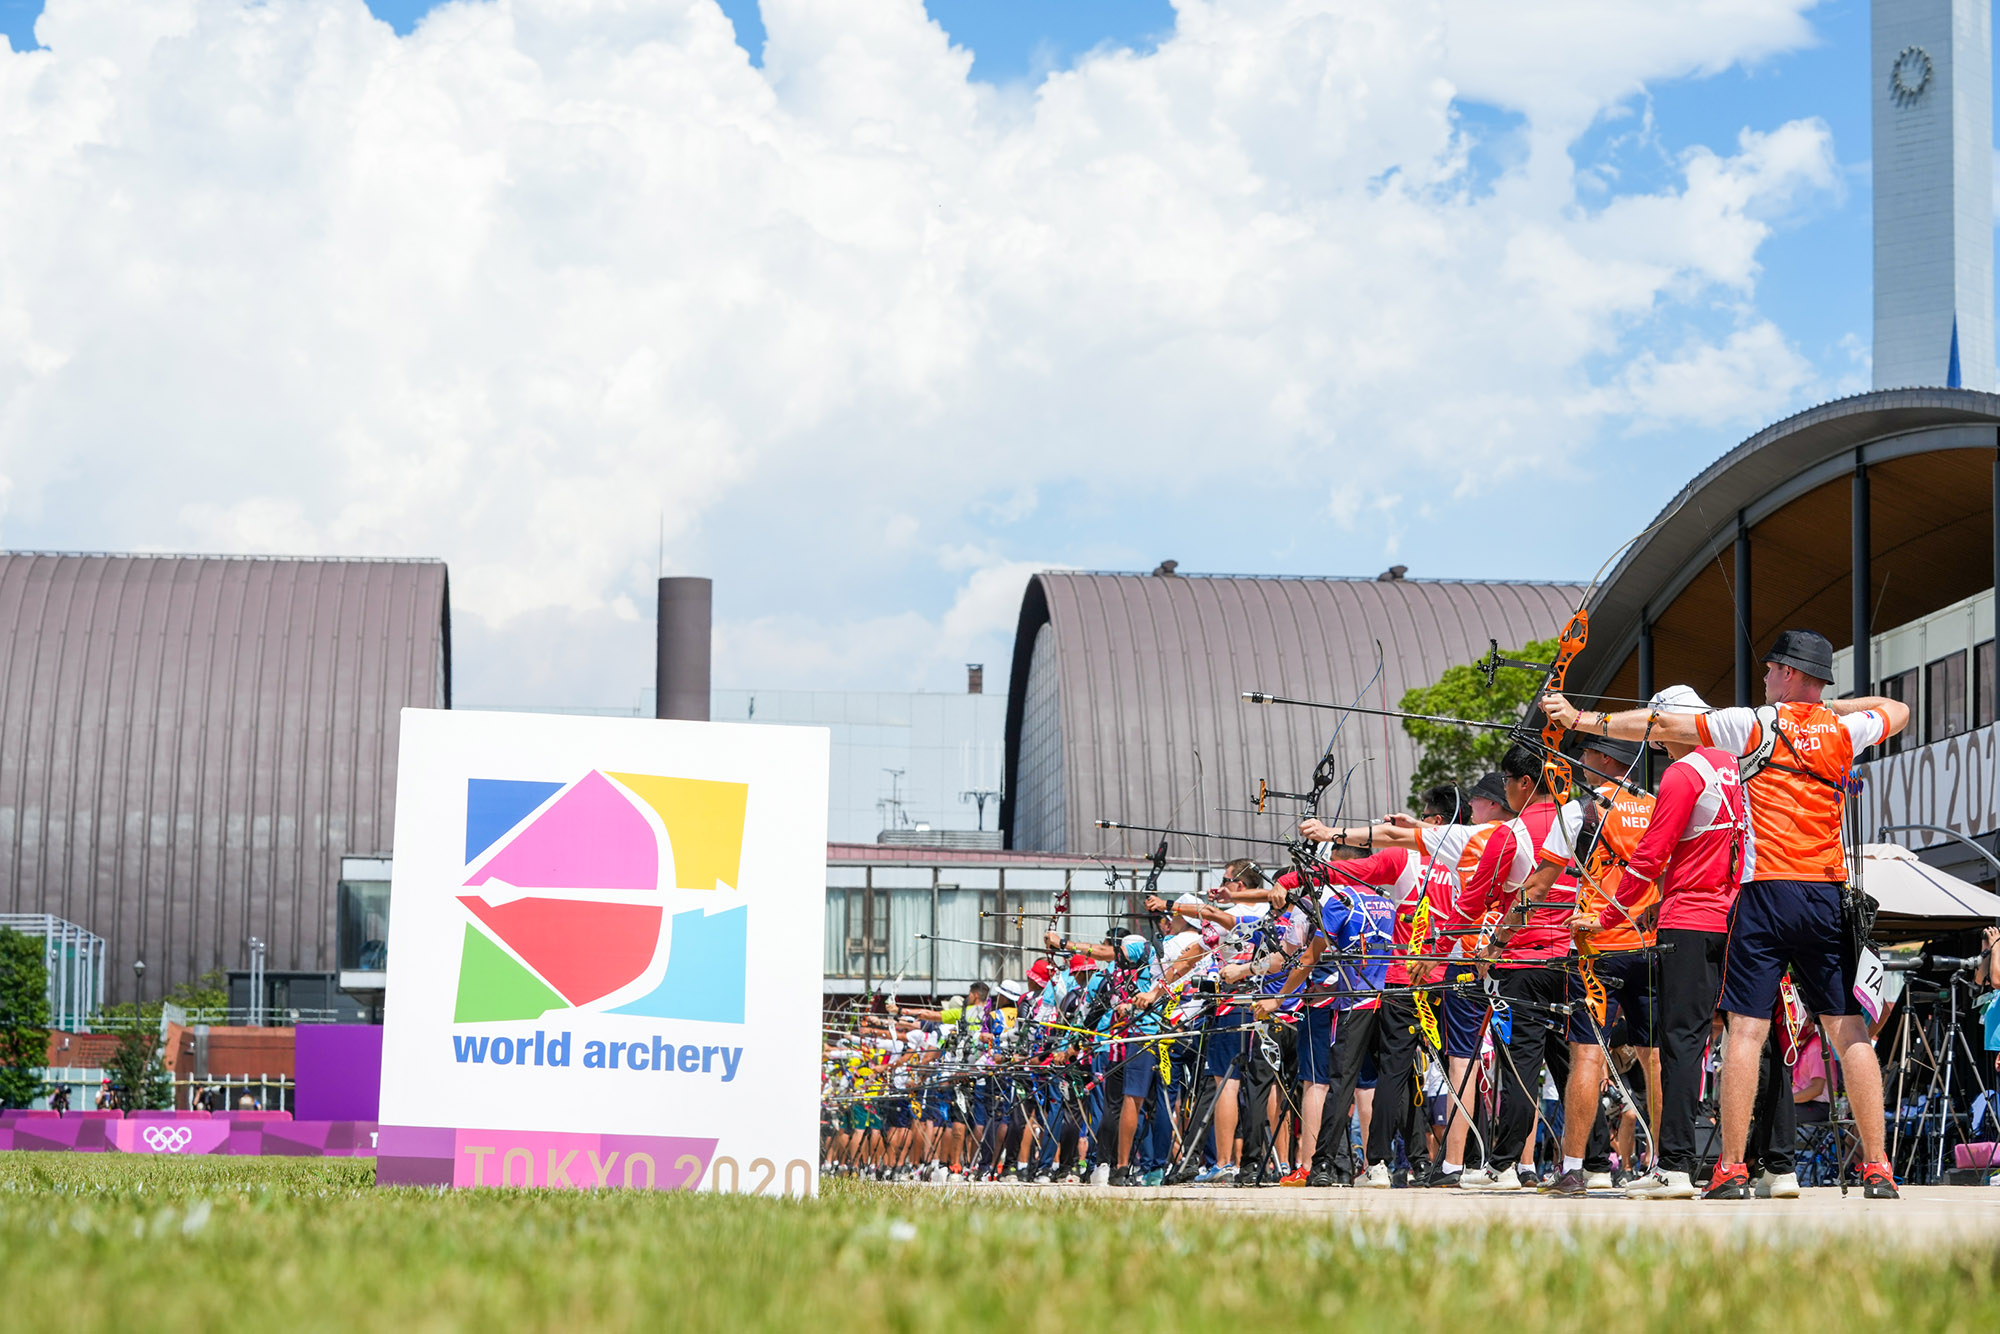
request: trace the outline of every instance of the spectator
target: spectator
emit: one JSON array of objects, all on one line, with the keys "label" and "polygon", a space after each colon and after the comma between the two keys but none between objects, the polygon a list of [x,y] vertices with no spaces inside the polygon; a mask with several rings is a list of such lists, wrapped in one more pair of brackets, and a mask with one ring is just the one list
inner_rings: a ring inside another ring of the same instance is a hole
[{"label": "spectator", "polygon": [[1830,1119],[1830,1094],[1825,1048],[1816,1022],[1807,1032],[1792,1070],[1792,1082],[1796,1125],[1823,1124]]},{"label": "spectator", "polygon": [[50,1097],[50,1109],[56,1112],[59,1117],[67,1113],[70,1107],[70,1097],[66,1086],[57,1084]]},{"label": "spectator", "polygon": [[1995,1001],[2000,995],[1994,988],[2000,987],[2000,928],[1990,926],[1984,929],[1982,940],[1982,957],[1974,976],[1974,984],[1987,989],[1974,1004],[1983,1016],[1984,1045],[1987,1050],[1994,1053],[1994,1068],[2000,1072],[2000,1004]]}]

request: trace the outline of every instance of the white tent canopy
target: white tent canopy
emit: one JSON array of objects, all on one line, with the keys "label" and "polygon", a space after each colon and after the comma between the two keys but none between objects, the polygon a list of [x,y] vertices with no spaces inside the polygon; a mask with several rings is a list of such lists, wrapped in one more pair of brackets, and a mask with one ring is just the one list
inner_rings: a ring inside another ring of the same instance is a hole
[{"label": "white tent canopy", "polygon": [[1922,862],[1913,851],[1896,844],[1868,844],[1863,846],[1860,887],[1879,903],[1875,935],[1884,944],[1923,939],[1959,929],[2000,922],[2000,897]]}]

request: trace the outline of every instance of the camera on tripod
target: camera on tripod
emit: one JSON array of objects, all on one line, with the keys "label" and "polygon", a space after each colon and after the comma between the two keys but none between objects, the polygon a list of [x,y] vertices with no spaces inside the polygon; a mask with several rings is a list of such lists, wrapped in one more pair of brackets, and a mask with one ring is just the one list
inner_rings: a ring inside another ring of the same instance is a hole
[{"label": "camera on tripod", "polygon": [[1983,956],[1958,957],[1927,954],[1920,954],[1904,958],[1887,958],[1882,961],[1883,970],[1891,972],[1973,971],[1982,963]]}]

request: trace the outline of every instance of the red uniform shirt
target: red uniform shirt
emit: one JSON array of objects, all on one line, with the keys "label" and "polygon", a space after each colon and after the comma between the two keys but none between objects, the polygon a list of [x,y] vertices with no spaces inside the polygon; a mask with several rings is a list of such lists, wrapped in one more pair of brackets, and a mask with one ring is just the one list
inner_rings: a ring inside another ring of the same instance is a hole
[{"label": "red uniform shirt", "polygon": [[1637,912],[1647,885],[1657,881],[1662,897],[1659,927],[1721,932],[1727,929],[1727,915],[1734,898],[1741,869],[1745,800],[1734,757],[1719,749],[1704,746],[1670,766],[1662,778],[1651,824],[1629,859],[1618,898]]},{"label": "red uniform shirt", "polygon": [[[1573,854],[1582,811],[1573,801],[1560,808],[1546,797],[1529,805],[1520,815],[1500,827],[1488,841],[1479,861],[1453,906],[1452,925],[1474,925],[1489,913],[1504,913],[1514,905],[1529,874],[1544,860],[1566,865]],[[1535,966],[1567,955],[1572,947],[1568,921],[1575,909],[1577,880],[1566,872],[1559,877],[1541,904],[1530,909],[1525,924],[1515,930],[1502,951],[1500,966]]]}]

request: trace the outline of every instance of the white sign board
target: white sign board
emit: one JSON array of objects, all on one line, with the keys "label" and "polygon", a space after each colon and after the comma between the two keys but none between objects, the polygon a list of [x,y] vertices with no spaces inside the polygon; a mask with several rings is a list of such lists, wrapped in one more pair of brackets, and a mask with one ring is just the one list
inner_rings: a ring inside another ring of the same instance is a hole
[{"label": "white sign board", "polygon": [[829,733],[813,728],[407,709],[402,714],[383,1046],[378,1183],[734,1190],[805,1195],[816,1188]]}]

